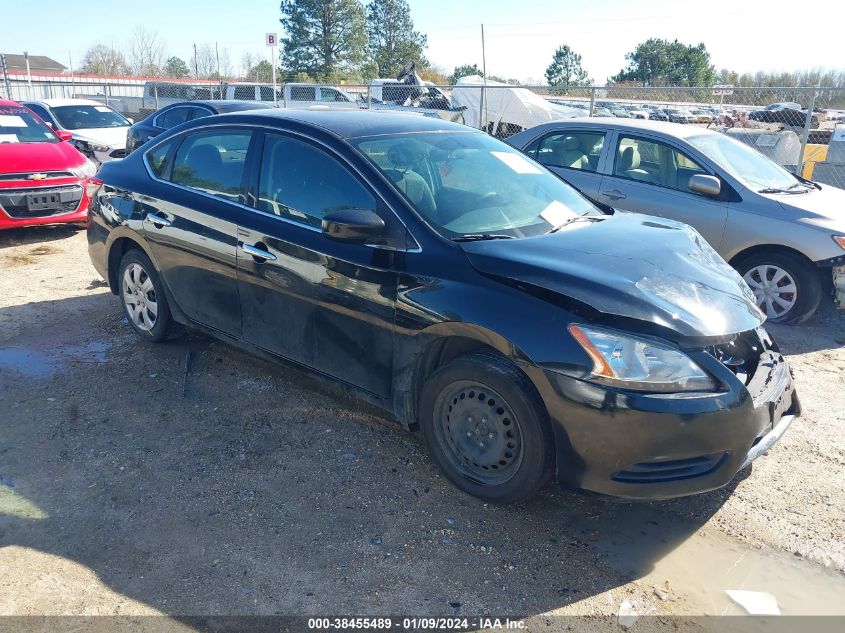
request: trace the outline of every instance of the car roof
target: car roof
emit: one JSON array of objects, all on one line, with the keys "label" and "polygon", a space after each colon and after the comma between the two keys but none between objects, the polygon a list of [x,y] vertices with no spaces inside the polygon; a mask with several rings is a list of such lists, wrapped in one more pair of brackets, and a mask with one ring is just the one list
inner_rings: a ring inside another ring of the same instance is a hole
[{"label": "car roof", "polygon": [[274,104],[270,102],[247,100],[187,100],[180,102],[170,104],[160,109],[169,109],[179,106],[190,106],[201,105],[209,108],[218,113],[225,113],[252,109],[275,108]]},{"label": "car roof", "polygon": [[672,136],[683,138],[705,134],[717,134],[713,131],[702,127],[681,124],[641,119],[627,119],[621,120],[614,117],[588,117],[583,118],[558,120],[538,126],[548,130],[553,130],[565,125],[569,129],[596,127],[620,131],[645,131],[661,133]]},{"label": "car roof", "polygon": [[79,105],[104,106],[102,105],[108,105],[99,101],[87,99],[69,98],[59,99],[61,98],[50,98],[46,99],[28,99],[23,102],[30,103],[42,104],[50,107],[57,107]]},{"label": "car roof", "polygon": [[[306,109],[271,109],[242,113],[249,114],[252,122],[258,122],[270,125],[284,121],[290,121],[321,128],[345,139],[383,135],[390,135],[414,132],[479,132],[462,124],[452,123],[438,118],[388,110],[328,110]],[[220,118],[238,117],[240,114],[224,115]]]}]

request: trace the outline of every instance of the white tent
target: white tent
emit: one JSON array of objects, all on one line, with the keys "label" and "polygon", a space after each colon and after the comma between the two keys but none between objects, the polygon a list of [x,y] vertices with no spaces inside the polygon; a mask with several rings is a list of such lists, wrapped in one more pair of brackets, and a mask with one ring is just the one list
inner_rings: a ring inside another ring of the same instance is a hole
[{"label": "white tent", "polygon": [[554,104],[525,88],[514,87],[504,83],[488,80],[484,90],[485,83],[482,77],[476,75],[460,78],[452,92],[452,104],[454,108],[465,106],[464,124],[480,129],[482,120],[489,125],[489,130],[498,136],[506,136],[522,129],[526,129],[549,121],[587,116],[586,112],[577,108]]}]

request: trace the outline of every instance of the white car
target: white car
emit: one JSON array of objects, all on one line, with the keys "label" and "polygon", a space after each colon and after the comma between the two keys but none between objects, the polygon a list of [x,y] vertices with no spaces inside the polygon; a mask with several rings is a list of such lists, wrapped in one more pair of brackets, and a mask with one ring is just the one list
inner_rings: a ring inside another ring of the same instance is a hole
[{"label": "white car", "polygon": [[99,164],[124,157],[126,153],[126,144],[127,130],[133,121],[125,117],[111,108],[97,101],[84,99],[45,99],[41,100],[21,102],[28,108],[34,112],[51,127],[56,130],[65,130],[74,136],[70,142],[84,155]]},{"label": "white car", "polygon": [[627,105],[623,107],[629,114],[631,118],[640,119],[648,119],[650,112],[641,106],[635,105]]}]

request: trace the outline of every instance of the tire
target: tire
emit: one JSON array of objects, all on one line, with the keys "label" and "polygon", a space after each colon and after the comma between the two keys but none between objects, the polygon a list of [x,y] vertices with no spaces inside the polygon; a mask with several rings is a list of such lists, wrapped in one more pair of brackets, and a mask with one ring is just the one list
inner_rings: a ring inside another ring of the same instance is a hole
[{"label": "tire", "polygon": [[493,352],[482,351],[459,357],[438,368],[427,380],[421,395],[420,410],[421,431],[432,458],[448,479],[461,490],[489,502],[504,504],[524,500],[538,492],[551,478],[553,458],[553,440],[544,404],[528,379],[512,362]]},{"label": "tire", "polygon": [[142,339],[157,343],[166,339],[171,329],[172,318],[159,275],[148,256],[140,250],[132,249],[122,256],[118,271],[119,295],[129,324]]},{"label": "tire", "polygon": [[[806,321],[817,309],[822,297],[822,288],[818,273],[808,262],[796,254],[774,251],[764,251],[741,259],[735,263],[735,267],[754,292],[759,306],[767,316],[768,321],[780,324],[796,324]],[[794,292],[789,292],[790,287],[794,288]]]}]

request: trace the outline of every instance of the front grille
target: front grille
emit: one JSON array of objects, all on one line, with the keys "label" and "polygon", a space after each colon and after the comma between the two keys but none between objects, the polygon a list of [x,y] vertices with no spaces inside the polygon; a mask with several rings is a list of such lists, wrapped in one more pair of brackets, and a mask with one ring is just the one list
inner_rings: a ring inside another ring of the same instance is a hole
[{"label": "front grille", "polygon": [[[34,172],[12,173],[4,173],[0,174],[0,181],[26,181],[41,182],[49,180],[74,177],[73,174],[67,171],[49,171],[45,172]],[[43,174],[45,178],[34,179],[31,177],[35,174]]]},{"label": "front grille", "polygon": [[728,457],[728,453],[718,453],[711,455],[705,455],[684,459],[645,462],[634,464],[614,474],[612,478],[616,482],[641,484],[648,483],[664,483],[704,476],[718,469]]},{"label": "front grille", "polygon": [[[18,219],[29,219],[56,216],[74,212],[79,206],[83,193],[82,187],[78,185],[68,185],[70,186],[47,187],[37,187],[18,189],[0,189],[0,208],[13,218]],[[46,209],[29,210],[28,196],[39,194],[45,195],[52,194],[59,194],[57,203],[54,207]]]}]

